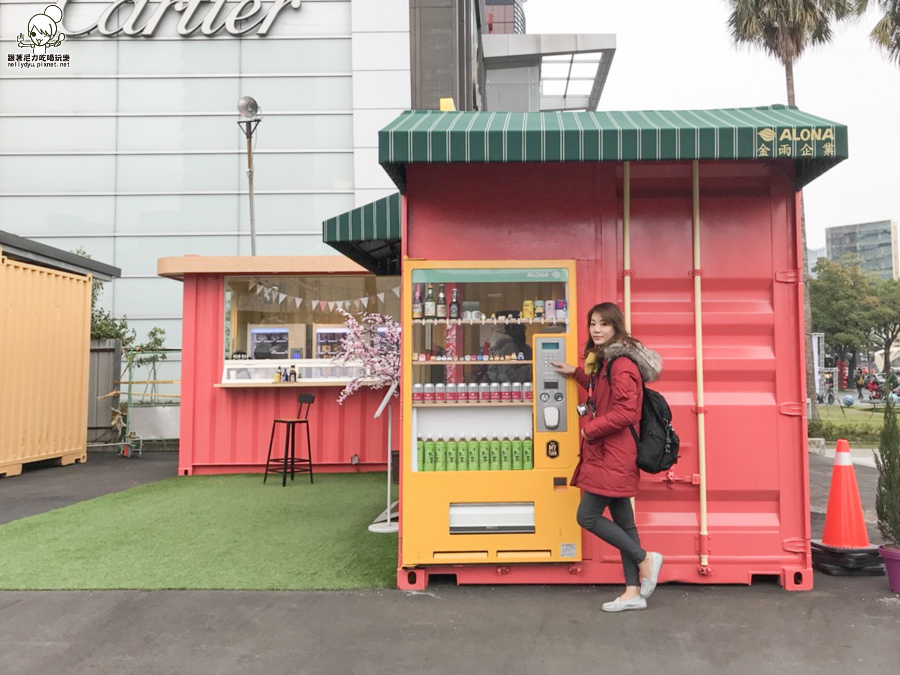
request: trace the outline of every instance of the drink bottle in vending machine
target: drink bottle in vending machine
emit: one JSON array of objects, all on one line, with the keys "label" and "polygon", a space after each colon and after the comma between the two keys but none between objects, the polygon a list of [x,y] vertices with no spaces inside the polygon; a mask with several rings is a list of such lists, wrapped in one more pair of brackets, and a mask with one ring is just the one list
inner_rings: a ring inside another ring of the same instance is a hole
[{"label": "drink bottle in vending machine", "polygon": [[533,442],[532,438],[525,438],[523,441],[523,470],[532,470],[534,467],[534,463]]},{"label": "drink bottle in vending machine", "polygon": [[424,471],[434,471],[436,463],[436,447],[431,435],[428,435],[424,445]]},{"label": "drink bottle in vending machine", "polygon": [[438,438],[435,444],[435,471],[446,471],[447,467],[447,460],[446,441],[442,438]]},{"label": "drink bottle in vending machine", "polygon": [[457,441],[451,437],[446,440],[446,459],[445,466],[447,471],[457,471]]},{"label": "drink bottle in vending machine", "polygon": [[503,439],[500,442],[501,470],[507,471],[512,470],[512,446],[508,434],[505,434]]},{"label": "drink bottle in vending machine", "polygon": [[479,442],[479,470],[484,471],[490,470],[490,452],[491,442],[484,436]]},{"label": "drink bottle in vending machine", "polygon": [[511,442],[512,462],[512,470],[524,470],[523,451],[523,445],[522,440],[518,437],[514,437]]},{"label": "drink bottle in vending machine", "polygon": [[415,284],[414,296],[412,306],[412,319],[423,319],[423,306],[421,294],[421,284]]},{"label": "drink bottle in vending machine", "polygon": [[489,467],[491,471],[501,470],[501,443],[498,437],[495,435],[490,441],[490,460]]},{"label": "drink bottle in vending machine", "polygon": [[479,462],[479,442],[477,439],[473,438],[468,440],[467,447],[467,452],[468,470],[472,471],[476,471],[480,469]]},{"label": "drink bottle in vending machine", "polygon": [[457,442],[457,471],[469,471],[468,462],[468,444],[466,440],[458,437]]}]

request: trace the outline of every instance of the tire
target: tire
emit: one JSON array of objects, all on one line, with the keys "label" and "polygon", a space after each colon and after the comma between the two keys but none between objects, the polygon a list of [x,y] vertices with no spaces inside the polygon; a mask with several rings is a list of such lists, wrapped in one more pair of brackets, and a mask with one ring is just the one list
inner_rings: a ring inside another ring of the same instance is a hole
[{"label": "tire", "polygon": [[835,398],[832,392],[827,393],[827,402],[829,405],[834,404],[835,400]]}]

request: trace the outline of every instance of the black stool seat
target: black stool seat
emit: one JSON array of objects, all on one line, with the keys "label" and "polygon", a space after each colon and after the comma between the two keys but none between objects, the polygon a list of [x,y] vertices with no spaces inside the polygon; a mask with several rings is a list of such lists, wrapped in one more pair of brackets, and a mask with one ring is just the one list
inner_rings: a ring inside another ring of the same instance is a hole
[{"label": "black stool seat", "polygon": [[[296,418],[275,418],[273,422],[264,476],[264,484],[267,480],[268,473],[282,473],[282,486],[286,485],[288,473],[293,481],[295,473],[309,473],[311,483],[313,483],[313,468],[308,415],[310,407],[315,398],[314,394],[303,393],[298,396],[298,402],[299,406]],[[306,435],[306,457],[296,457],[296,428],[301,425],[305,427]],[[284,425],[285,433],[284,450],[281,456],[272,456],[275,433],[279,425]]]}]

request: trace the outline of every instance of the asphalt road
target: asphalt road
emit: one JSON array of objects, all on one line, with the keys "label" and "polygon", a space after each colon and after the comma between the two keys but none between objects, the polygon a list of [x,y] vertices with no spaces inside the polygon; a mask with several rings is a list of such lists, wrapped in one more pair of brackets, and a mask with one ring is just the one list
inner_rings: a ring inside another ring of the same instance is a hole
[{"label": "asphalt road", "polygon": [[[18,675],[75,674],[206,675],[252,674],[511,673],[704,673],[727,674],[853,672],[897,675],[900,661],[900,596],[890,592],[885,577],[831,577],[816,572],[813,592],[785,592],[776,583],[762,581],[750,586],[698,586],[668,583],[657,588],[647,611],[608,615],[598,606],[615,595],[616,588],[605,586],[460,587],[435,582],[423,594],[397,591],[343,592],[153,592],[131,591],[77,592],[0,592],[0,672]],[[76,473],[92,494],[128,488],[144,472],[154,480],[176,473],[173,458],[147,453],[143,459],[125,460],[112,455],[89,459],[87,466],[52,469],[39,477],[44,489],[22,487],[22,477],[0,482],[0,512],[20,498],[23,510],[54,508],[80,491],[64,486]],[[827,497],[831,459],[810,455],[813,537],[820,536],[822,516],[814,512]],[[872,469],[856,467],[864,509],[874,494]],[[51,480],[57,495],[41,497]],[[85,479],[92,465],[96,479]],[[118,474],[126,485],[115,485]]]}]

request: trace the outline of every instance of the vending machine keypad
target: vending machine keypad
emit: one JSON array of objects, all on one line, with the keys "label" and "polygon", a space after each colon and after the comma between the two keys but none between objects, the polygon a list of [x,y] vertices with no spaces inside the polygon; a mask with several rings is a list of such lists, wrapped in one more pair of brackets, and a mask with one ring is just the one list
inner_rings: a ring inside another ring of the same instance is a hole
[{"label": "vending machine keypad", "polygon": [[552,363],[565,363],[565,342],[562,335],[551,337],[535,336],[534,350],[536,355],[535,364],[536,422],[537,430],[542,432],[567,431],[566,385],[564,376],[557,372]]}]

